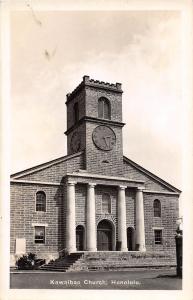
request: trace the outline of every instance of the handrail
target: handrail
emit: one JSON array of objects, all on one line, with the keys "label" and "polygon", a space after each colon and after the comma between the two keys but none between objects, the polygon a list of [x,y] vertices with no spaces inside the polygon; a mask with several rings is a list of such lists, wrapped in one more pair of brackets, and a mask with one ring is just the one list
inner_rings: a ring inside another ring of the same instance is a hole
[{"label": "handrail", "polygon": [[38,262],[45,261],[45,259],[38,259]]},{"label": "handrail", "polygon": [[66,248],[63,249],[58,251],[59,253],[65,250]]}]

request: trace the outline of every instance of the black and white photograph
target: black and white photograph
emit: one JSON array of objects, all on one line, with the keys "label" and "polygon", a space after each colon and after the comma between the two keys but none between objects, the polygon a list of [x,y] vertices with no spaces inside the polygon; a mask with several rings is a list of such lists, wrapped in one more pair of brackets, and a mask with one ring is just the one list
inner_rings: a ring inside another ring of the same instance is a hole
[{"label": "black and white photograph", "polygon": [[[187,183],[191,173],[186,171],[187,162],[190,152],[184,150],[188,135],[189,118],[184,83],[188,84],[188,72],[185,67],[187,52],[186,30],[183,9],[143,9],[138,9],[115,6],[71,6],[69,1],[63,1],[63,7],[38,5],[38,1],[24,1],[19,9],[13,6],[9,11],[9,37],[6,59],[10,63],[8,92],[9,100],[4,106],[3,117],[8,111],[7,127],[9,138],[3,161],[9,161],[7,172],[9,179],[7,191],[8,203],[8,248],[7,254],[9,262],[8,282],[10,294],[15,291],[18,300],[30,290],[32,299],[49,299],[41,292],[59,292],[62,298],[75,299],[85,299],[83,292],[98,293],[93,300],[110,295],[127,300],[132,292],[133,300],[139,291],[160,292],[174,292],[177,299],[182,299],[183,288],[188,282],[184,269],[184,231],[190,220],[191,206],[184,208],[185,202],[188,206],[191,201],[187,195]],[[192,249],[186,246],[187,254],[192,255]],[[186,299],[192,299],[189,293]],[[4,159],[9,154],[9,160]]]}]

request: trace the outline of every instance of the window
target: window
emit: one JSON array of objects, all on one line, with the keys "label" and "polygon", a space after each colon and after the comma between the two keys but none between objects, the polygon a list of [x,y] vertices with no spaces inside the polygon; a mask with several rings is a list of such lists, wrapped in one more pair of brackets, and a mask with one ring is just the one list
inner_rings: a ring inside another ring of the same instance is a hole
[{"label": "window", "polygon": [[155,244],[162,244],[162,230],[154,230],[154,238]]},{"label": "window", "polygon": [[98,101],[98,117],[104,119],[110,119],[111,117],[110,107],[110,103],[109,100],[108,100],[105,98],[100,98]]},{"label": "window", "polygon": [[35,229],[35,243],[42,244],[46,243],[45,242],[45,227],[43,226],[36,226]]},{"label": "window", "polygon": [[161,204],[159,200],[157,199],[155,200],[154,201],[153,205],[154,213],[154,217],[161,217]]},{"label": "window", "polygon": [[77,123],[79,119],[79,107],[77,101],[74,105],[74,109],[73,107],[74,113],[74,123]]},{"label": "window", "polygon": [[111,213],[111,202],[110,195],[108,194],[103,194],[102,199],[102,212],[105,213]]},{"label": "window", "polygon": [[46,194],[42,191],[38,191],[36,194],[36,211],[40,211],[45,212],[46,210]]}]

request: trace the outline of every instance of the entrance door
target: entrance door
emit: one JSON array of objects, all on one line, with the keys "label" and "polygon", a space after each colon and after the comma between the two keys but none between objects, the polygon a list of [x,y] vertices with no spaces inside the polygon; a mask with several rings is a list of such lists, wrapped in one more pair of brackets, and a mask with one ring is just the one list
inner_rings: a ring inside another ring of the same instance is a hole
[{"label": "entrance door", "polygon": [[76,247],[77,251],[83,251],[84,247],[84,227],[80,225],[79,224],[76,228]]},{"label": "entrance door", "polygon": [[134,248],[134,228],[130,227],[128,227],[127,230],[127,245],[128,251],[136,250]]},{"label": "entrance door", "polygon": [[106,220],[102,220],[98,225],[97,230],[97,250],[100,251],[111,251],[112,249],[112,228],[110,222]]}]

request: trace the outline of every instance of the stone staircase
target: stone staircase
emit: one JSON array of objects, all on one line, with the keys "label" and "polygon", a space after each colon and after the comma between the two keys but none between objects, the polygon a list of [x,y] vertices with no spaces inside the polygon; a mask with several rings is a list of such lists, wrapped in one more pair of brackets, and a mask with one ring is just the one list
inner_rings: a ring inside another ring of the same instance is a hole
[{"label": "stone staircase", "polygon": [[70,272],[84,271],[88,272],[93,271],[102,271],[125,270],[153,268],[168,268],[176,266],[176,260],[175,253],[169,253],[165,252],[161,253],[149,253],[151,252],[141,253],[136,251],[128,252],[110,251],[112,252],[101,252],[91,252],[73,253],[64,258],[60,258],[45,265],[39,269],[47,271]]},{"label": "stone staircase", "polygon": [[71,267],[72,267],[75,262],[80,259],[83,254],[84,253],[71,253],[71,254],[65,257],[61,257],[55,260],[51,261],[47,264],[44,265],[39,268],[41,270],[48,271],[52,271],[65,272]]},{"label": "stone staircase", "polygon": [[130,252],[120,252],[117,251],[113,252],[85,252],[80,259],[75,262],[67,271],[69,272],[78,271],[101,271],[126,270],[150,268],[168,268],[176,266],[176,260],[175,253],[169,253],[171,254],[165,252],[161,253],[141,253],[136,251]]}]

